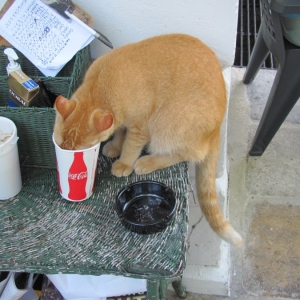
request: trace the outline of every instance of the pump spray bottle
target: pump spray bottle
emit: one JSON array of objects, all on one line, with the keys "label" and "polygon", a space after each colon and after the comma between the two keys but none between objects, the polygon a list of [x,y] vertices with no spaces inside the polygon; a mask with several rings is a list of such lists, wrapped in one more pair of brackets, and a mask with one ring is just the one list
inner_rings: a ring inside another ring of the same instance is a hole
[{"label": "pump spray bottle", "polygon": [[[16,60],[20,59],[19,58],[15,51],[11,48],[7,48],[4,50],[4,54],[6,54],[8,58],[9,62],[9,63],[6,68],[8,76],[12,71],[21,70],[20,64],[15,61]],[[8,102],[8,106],[15,107],[19,106],[9,98],[9,96]]]},{"label": "pump spray bottle", "polygon": [[8,105],[13,107],[20,106],[32,106],[36,105],[38,97],[39,91],[39,85],[25,74],[23,72],[19,63],[16,62],[19,58],[14,49],[10,48],[5,48],[4,53],[8,56],[9,63],[6,68],[8,76],[9,94]]}]

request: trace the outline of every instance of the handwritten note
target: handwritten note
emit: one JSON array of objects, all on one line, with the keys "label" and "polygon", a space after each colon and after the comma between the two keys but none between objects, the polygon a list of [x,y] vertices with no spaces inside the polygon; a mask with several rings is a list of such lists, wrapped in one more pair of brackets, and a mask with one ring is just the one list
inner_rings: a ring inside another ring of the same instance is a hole
[{"label": "handwritten note", "polygon": [[90,43],[94,37],[90,32],[76,23],[64,18],[42,2],[38,0],[16,0],[0,21],[0,34],[22,53],[46,76],[55,76],[70,59],[81,49]]}]

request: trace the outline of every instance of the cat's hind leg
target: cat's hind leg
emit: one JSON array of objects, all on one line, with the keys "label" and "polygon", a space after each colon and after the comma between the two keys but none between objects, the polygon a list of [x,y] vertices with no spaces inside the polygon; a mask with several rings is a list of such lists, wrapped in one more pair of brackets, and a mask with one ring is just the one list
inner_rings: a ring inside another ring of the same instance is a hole
[{"label": "cat's hind leg", "polygon": [[102,151],[103,155],[113,158],[117,157],[121,154],[122,148],[123,143],[126,135],[126,129],[124,128],[119,128],[114,134],[113,139],[105,144]]}]

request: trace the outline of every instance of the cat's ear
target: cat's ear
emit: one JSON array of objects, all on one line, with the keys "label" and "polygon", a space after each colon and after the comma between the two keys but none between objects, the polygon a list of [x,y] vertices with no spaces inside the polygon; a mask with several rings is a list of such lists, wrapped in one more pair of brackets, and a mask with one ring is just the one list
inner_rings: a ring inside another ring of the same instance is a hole
[{"label": "cat's ear", "polygon": [[73,111],[75,109],[76,103],[75,101],[71,101],[60,95],[60,96],[57,97],[55,103],[55,108],[57,112],[61,115],[63,119],[66,119]]},{"label": "cat's ear", "polygon": [[110,128],[113,124],[113,115],[110,113],[105,113],[98,111],[96,111],[93,118],[93,122],[96,129],[98,133],[100,133]]}]

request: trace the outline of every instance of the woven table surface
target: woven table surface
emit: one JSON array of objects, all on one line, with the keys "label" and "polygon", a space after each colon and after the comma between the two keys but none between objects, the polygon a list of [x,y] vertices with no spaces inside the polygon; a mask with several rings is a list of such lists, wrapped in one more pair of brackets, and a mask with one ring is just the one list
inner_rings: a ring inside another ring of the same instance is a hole
[{"label": "woven table surface", "polygon": [[[98,172],[96,178],[94,193],[90,198],[82,202],[76,203],[65,200],[61,197],[58,191],[56,170],[52,168],[44,168],[22,167],[23,188],[17,196],[5,201],[0,201],[0,217],[1,221],[0,230],[0,269],[52,274],[59,273],[88,274],[98,275],[103,274],[112,274],[142,278],[160,278],[177,276],[181,274],[185,266],[185,259],[188,219],[188,163],[183,163],[146,175],[139,176],[134,173],[128,177],[116,178],[110,174],[112,160],[100,155],[98,162]],[[169,226],[162,232],[150,235],[144,235],[133,233],[124,228],[118,218],[114,208],[115,198],[119,190],[134,181],[149,179],[160,181],[168,185],[175,191],[178,201],[175,217]]]}]

